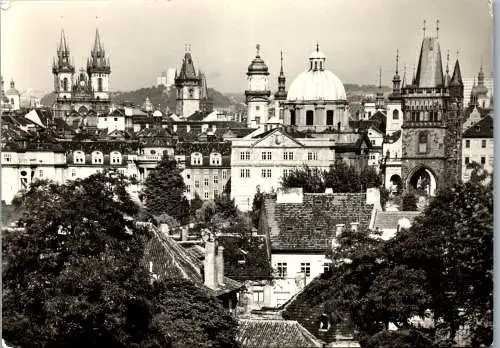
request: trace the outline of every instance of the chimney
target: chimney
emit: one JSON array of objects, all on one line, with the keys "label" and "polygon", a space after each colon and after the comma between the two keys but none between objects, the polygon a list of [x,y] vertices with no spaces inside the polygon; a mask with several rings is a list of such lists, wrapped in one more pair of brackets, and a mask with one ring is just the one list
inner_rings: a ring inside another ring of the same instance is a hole
[{"label": "chimney", "polygon": [[336,232],[335,236],[337,237],[340,236],[340,235],[342,232],[344,228],[344,224],[336,224]]},{"label": "chimney", "polygon": [[357,222],[351,222],[351,230],[354,231],[358,231],[358,229],[359,223]]},{"label": "chimney", "polygon": [[180,234],[181,232],[181,241],[187,241],[189,236],[188,228],[185,226],[183,226],[179,229],[181,230]]},{"label": "chimney", "polygon": [[380,198],[380,192],[378,188],[374,187],[375,188],[368,188],[366,194],[366,205],[373,204],[375,210],[380,211],[382,210]]},{"label": "chimney", "polygon": [[325,190],[325,194],[333,194],[333,188],[326,188]]},{"label": "chimney", "polygon": [[224,247],[219,245],[217,254],[215,258],[216,264],[215,262],[216,274],[217,282],[217,286],[220,286],[224,284],[224,260],[223,255]]},{"label": "chimney", "polygon": [[204,271],[204,285],[212,289],[216,289],[217,287],[216,265],[215,260],[216,256],[215,253],[216,247],[214,241],[207,241],[205,244],[205,248]]}]

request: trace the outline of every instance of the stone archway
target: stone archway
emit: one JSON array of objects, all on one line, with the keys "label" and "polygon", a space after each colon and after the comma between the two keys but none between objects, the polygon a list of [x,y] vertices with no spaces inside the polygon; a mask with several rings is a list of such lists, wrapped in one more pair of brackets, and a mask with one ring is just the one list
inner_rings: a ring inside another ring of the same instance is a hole
[{"label": "stone archway", "polygon": [[399,174],[393,174],[390,178],[389,180],[391,185],[391,193],[397,193],[401,192],[402,188],[402,180]]},{"label": "stone archway", "polygon": [[407,187],[414,190],[419,196],[435,196],[437,188],[437,183],[436,178],[432,171],[426,167],[422,166],[422,167],[417,168],[408,176],[407,183]]}]

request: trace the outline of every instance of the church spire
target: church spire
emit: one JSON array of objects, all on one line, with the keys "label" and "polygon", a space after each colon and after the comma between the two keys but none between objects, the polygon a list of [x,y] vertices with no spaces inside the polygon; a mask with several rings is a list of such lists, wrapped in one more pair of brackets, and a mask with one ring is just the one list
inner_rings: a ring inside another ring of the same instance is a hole
[{"label": "church spire", "polygon": [[61,33],[59,46],[56,53],[56,58],[53,59],[53,65],[52,69],[54,74],[57,74],[61,72],[67,72],[74,73],[74,67],[71,62],[70,55],[70,50],[69,50],[64,30],[62,28]]},{"label": "church spire", "polygon": [[384,106],[384,95],[382,89],[381,80],[382,70],[380,66],[379,69],[379,83],[378,90],[376,96],[376,108],[378,109],[382,109]]},{"label": "church spire", "polygon": [[399,75],[399,50],[397,50],[396,53],[396,63],[395,74],[392,81],[393,83],[393,91],[392,93],[394,97],[394,95],[398,95],[400,94],[401,84],[401,79]]},{"label": "church spire", "polygon": [[95,39],[94,42],[94,46],[92,51],[96,52],[100,52],[103,51],[100,38],[99,31],[96,27]]},{"label": "church spire", "polygon": [[103,73],[110,74],[110,64],[109,59],[106,59],[105,55],[105,51],[102,44],[100,37],[99,30],[96,28],[94,43],[93,47],[91,50],[90,56],[87,61],[87,71],[90,76],[93,73]]},{"label": "church spire", "polygon": [[280,73],[278,77],[278,90],[275,94],[275,100],[286,100],[287,95],[286,88],[285,84],[286,80],[284,73],[283,66],[283,53],[284,52],[280,51]]}]

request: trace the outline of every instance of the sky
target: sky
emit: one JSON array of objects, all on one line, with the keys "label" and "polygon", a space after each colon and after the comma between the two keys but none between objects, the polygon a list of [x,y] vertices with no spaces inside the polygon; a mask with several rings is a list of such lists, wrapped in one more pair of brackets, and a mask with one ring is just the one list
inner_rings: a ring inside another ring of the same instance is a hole
[{"label": "sky", "polygon": [[444,68],[446,64],[446,51],[450,51],[450,71],[458,54],[463,77],[476,76],[482,60],[487,77],[491,72],[493,64],[493,25],[488,0],[195,0],[149,0],[27,1],[11,0],[0,13],[1,73],[7,85],[13,77],[19,90],[41,95],[53,89],[52,63],[60,38],[61,29],[65,30],[70,50],[77,69],[85,67],[97,28],[111,63],[110,89],[124,91],[152,86],[163,70],[180,67],[186,44],[190,44],[195,66],[207,73],[207,85],[225,93],[243,93],[247,86],[246,71],[256,52],[255,45],[260,44],[261,56],[269,67],[271,89],[276,90],[281,50],[284,56],[284,68],[288,86],[298,74],[306,69],[308,57],[318,42],[320,49],[327,57],[326,68],[334,73],[345,83],[378,84],[379,66],[382,70],[382,83],[390,86],[395,67],[396,49],[399,49],[400,75],[405,64],[410,75],[418,60],[423,33],[423,21],[426,20],[426,34],[436,36],[436,20],[439,19],[439,35]]}]

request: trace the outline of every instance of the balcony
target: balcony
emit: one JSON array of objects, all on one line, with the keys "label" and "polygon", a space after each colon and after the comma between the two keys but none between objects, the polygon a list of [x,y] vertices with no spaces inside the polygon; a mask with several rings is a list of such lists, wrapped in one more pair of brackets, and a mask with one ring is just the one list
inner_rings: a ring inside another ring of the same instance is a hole
[{"label": "balcony", "polygon": [[162,155],[138,155],[137,157],[137,161],[140,162],[157,162],[161,161],[162,157]]}]

